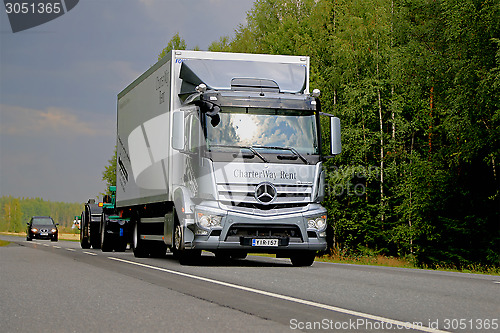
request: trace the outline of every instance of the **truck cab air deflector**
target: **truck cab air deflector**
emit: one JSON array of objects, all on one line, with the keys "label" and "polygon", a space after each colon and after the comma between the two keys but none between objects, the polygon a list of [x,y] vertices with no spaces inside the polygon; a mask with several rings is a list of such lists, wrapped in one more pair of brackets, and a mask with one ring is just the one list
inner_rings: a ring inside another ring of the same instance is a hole
[{"label": "truck cab air deflector", "polygon": [[240,79],[240,83],[243,82],[241,79],[256,79],[276,82],[280,92],[291,93],[303,93],[306,87],[307,74],[305,65],[297,64],[256,62],[232,60],[192,59],[183,60],[179,77],[183,80],[181,88],[180,95],[195,93],[195,87],[202,83],[206,85],[208,89],[219,90],[231,90],[233,79]]}]

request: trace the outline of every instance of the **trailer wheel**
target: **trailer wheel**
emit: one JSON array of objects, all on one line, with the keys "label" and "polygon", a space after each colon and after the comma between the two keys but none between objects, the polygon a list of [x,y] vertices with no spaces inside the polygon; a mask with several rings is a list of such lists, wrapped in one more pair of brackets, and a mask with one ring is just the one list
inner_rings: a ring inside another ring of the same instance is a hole
[{"label": "trailer wheel", "polygon": [[88,238],[85,234],[86,223],[82,220],[80,226],[80,240],[81,248],[84,249],[89,249],[91,245]]},{"label": "trailer wheel", "polygon": [[101,247],[101,238],[99,225],[94,225],[97,223],[93,223],[89,225],[90,237],[90,243],[93,249],[100,249]]},{"label": "trailer wheel", "polygon": [[103,213],[101,220],[101,250],[104,252],[112,252],[113,250],[113,242],[110,236],[110,235],[107,234],[105,217]]},{"label": "trailer wheel", "polygon": [[305,253],[298,253],[291,256],[290,259],[292,263],[292,265],[297,267],[310,266],[313,264],[316,254],[316,252],[312,252],[308,253],[307,252]]},{"label": "trailer wheel", "polygon": [[114,251],[115,250],[117,252],[124,252],[126,251],[127,243],[126,239],[123,238],[123,237],[115,241]]},{"label": "trailer wheel", "polygon": [[140,223],[137,218],[137,220],[134,225],[133,236],[132,248],[133,250],[134,256],[138,258],[144,258],[149,256],[149,251],[147,251],[144,241],[140,239]]}]

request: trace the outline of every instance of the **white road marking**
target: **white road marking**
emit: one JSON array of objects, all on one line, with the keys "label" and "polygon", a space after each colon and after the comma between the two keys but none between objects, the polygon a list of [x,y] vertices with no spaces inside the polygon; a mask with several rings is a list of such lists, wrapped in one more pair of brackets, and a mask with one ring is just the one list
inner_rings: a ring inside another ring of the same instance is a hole
[{"label": "white road marking", "polygon": [[70,248],[66,248],[67,251],[70,251],[75,252],[77,250]]},{"label": "white road marking", "polygon": [[225,282],[189,274],[149,265],[113,257],[108,257],[109,259],[156,270],[190,278],[215,284],[254,293],[293,302],[332,311],[367,319],[386,323],[403,328],[410,328],[418,331],[429,332],[447,332],[440,330],[422,326],[413,326],[412,323],[406,322],[364,313],[350,310],[315,302],[261,290]]},{"label": "white road marking", "polygon": [[97,254],[91,252],[83,251],[82,252],[89,255],[97,256]]},{"label": "white road marking", "polygon": [[59,246],[54,246],[56,245],[52,246],[57,249],[61,249],[61,247]]},{"label": "white road marking", "polygon": [[493,281],[493,283],[498,284],[500,284],[500,281]]},{"label": "white road marking", "polygon": [[49,245],[47,244],[40,244],[47,247],[49,247]]}]

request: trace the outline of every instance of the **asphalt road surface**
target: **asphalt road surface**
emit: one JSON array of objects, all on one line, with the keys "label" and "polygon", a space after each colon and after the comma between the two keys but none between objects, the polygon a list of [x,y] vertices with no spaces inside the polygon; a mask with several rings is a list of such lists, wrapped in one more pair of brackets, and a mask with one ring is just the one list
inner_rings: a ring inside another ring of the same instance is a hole
[{"label": "asphalt road surface", "polygon": [[10,245],[0,248],[0,332],[285,332],[308,331],[337,332],[398,332],[402,331],[425,332],[477,332],[500,331],[500,276],[495,276],[314,262],[313,267],[292,267],[289,260],[254,256],[221,264],[208,252],[196,265],[181,265],[169,255],[161,259],[137,259],[131,251],[104,253],[99,250],[82,250],[77,242],[26,241],[20,237],[0,235],[0,239],[11,241]]}]

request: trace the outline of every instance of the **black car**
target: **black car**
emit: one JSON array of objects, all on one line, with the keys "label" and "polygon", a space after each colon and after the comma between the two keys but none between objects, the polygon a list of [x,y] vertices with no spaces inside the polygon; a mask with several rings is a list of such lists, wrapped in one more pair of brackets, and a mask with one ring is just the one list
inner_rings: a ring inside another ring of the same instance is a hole
[{"label": "black car", "polygon": [[58,230],[57,225],[50,216],[34,216],[27,224],[27,235],[26,240],[30,241],[33,239],[49,239],[52,241],[58,241]]}]

